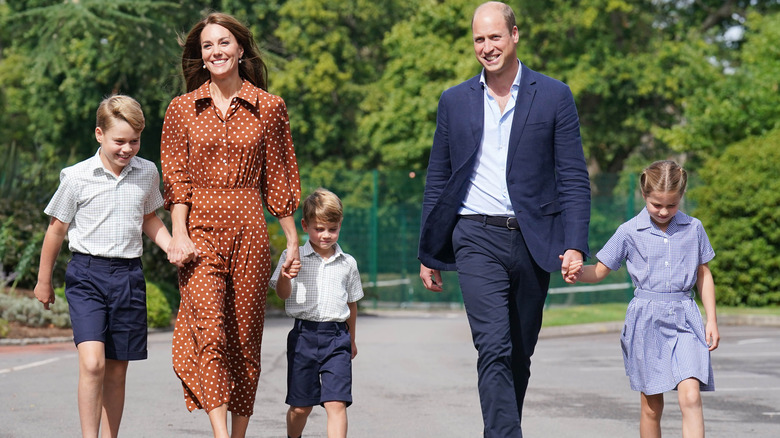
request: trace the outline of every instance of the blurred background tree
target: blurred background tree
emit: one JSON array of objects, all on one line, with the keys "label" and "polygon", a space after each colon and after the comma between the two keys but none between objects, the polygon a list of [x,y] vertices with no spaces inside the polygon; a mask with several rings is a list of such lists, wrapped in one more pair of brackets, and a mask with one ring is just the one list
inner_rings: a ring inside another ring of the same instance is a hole
[{"label": "blurred background tree", "polygon": [[[375,209],[374,214],[388,214],[396,205],[417,205],[435,124],[437,101],[443,90],[481,72],[472,52],[470,17],[480,0],[435,0],[374,2],[365,0],[223,0],[180,2],[143,0],[0,0],[0,224],[10,217],[8,248],[2,260],[6,272],[20,264],[23,250],[49,222],[41,211],[57,186],[59,170],[95,153],[94,114],[99,100],[114,91],[128,94],[141,101],[147,120],[140,155],[159,163],[159,140],[164,111],[172,98],[183,92],[177,39],[208,11],[218,10],[234,14],[251,28],[269,66],[269,91],[286,99],[306,192],[322,184],[341,194],[348,209]],[[509,0],[516,12],[520,34],[519,58],[531,68],[570,84],[581,116],[583,142],[596,193],[626,192],[632,176],[654,159],[673,158],[685,165],[696,178],[700,169],[715,169],[724,158],[751,148],[778,148],[777,142],[764,141],[778,126],[780,108],[777,73],[780,68],[780,3],[776,0],[631,1],[627,0]],[[159,250],[147,244],[148,275],[164,289],[175,280],[175,270],[163,263]],[[715,214],[708,209],[715,198],[691,196],[703,215]],[[19,287],[32,288],[37,274],[36,265],[19,280]],[[594,211],[594,223],[606,230],[612,226],[602,211]],[[373,171],[398,172],[409,177],[377,178]],[[777,179],[777,167],[769,166],[759,178]],[[372,205],[378,188],[386,205]],[[704,170],[700,181],[708,186],[713,174]],[[601,172],[622,176],[594,181]],[[736,218],[724,217],[724,227]]]}]

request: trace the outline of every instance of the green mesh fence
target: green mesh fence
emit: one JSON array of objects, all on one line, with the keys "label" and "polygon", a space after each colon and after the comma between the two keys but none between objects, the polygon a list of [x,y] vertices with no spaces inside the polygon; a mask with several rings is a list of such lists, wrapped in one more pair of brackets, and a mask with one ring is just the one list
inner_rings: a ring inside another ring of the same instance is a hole
[{"label": "green mesh fence", "polygon": [[[456,273],[444,272],[444,293],[436,293],[426,290],[419,279],[419,263],[417,256],[422,196],[425,180],[425,175],[412,172],[354,172],[339,171],[321,175],[311,175],[302,181],[303,198],[319,186],[325,187],[340,196],[344,204],[344,218],[339,242],[343,249],[357,259],[367,296],[361,305],[372,307],[461,307],[462,301]],[[589,240],[592,258],[586,263],[594,263],[593,257],[621,223],[636,214],[645,205],[636,188],[636,177],[620,177],[615,174],[603,174],[592,178],[592,207]],[[627,302],[634,292],[624,268],[613,273],[597,285],[568,285],[554,272],[552,276],[548,305],[567,305],[612,302]],[[300,209],[295,216],[300,224]]]}]

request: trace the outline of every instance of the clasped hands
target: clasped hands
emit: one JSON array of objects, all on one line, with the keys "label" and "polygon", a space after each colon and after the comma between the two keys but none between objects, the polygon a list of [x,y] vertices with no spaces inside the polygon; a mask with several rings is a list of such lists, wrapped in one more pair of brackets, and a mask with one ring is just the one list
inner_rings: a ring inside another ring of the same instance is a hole
[{"label": "clasped hands", "polygon": [[582,254],[577,250],[568,249],[564,255],[559,255],[559,259],[561,260],[561,274],[565,282],[571,284],[575,284],[583,273],[583,261]]}]

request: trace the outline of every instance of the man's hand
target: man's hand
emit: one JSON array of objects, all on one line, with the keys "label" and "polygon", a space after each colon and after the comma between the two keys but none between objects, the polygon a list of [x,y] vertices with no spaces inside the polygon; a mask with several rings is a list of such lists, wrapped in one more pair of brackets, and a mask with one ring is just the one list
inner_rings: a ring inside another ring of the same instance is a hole
[{"label": "man's hand", "polygon": [[431,269],[421,264],[420,277],[426,289],[436,292],[442,292],[442,280],[441,275],[439,270]]},{"label": "man's hand", "polygon": [[561,267],[561,273],[564,280],[568,283],[575,284],[582,273],[583,259],[582,254],[579,250],[569,249],[562,256],[558,255],[562,262]]}]

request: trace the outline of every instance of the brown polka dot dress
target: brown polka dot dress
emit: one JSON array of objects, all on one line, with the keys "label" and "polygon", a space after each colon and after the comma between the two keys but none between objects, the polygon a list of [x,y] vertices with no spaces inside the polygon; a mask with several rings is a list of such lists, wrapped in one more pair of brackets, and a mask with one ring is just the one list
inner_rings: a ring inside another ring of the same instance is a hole
[{"label": "brown polka dot dress", "polygon": [[211,100],[209,81],[193,92],[175,98],[167,108],[161,142],[161,158],[165,189],[165,205],[186,204],[190,207],[188,231],[200,254],[200,258],[179,270],[181,301],[173,338],[173,368],[182,382],[187,408],[211,410],[224,404],[236,415],[252,416],[260,370],[261,345],[268,283],[271,275],[271,264],[267,231],[263,213],[263,205],[277,218],[294,214],[300,199],[300,182],[286,107],[283,100],[244,81],[239,94],[234,98],[224,119]]}]

